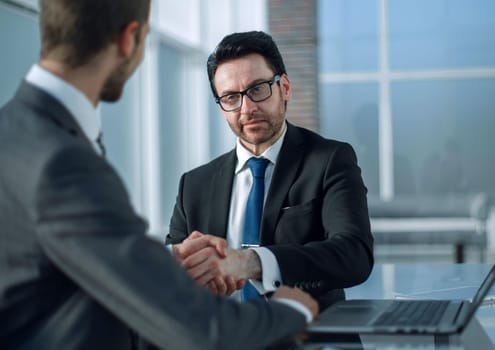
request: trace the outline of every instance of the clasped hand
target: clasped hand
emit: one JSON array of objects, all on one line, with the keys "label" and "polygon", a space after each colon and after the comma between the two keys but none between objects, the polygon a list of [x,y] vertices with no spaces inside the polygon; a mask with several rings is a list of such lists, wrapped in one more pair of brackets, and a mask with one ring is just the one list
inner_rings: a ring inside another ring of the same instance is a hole
[{"label": "clasped hand", "polygon": [[[247,279],[259,279],[261,275],[261,263],[257,254],[251,249],[236,250],[228,247],[226,240],[218,237],[194,231],[191,235],[182,242],[173,246],[173,250],[177,261],[184,267],[189,275],[201,286],[206,286],[213,294],[229,295],[243,287]],[[317,302],[308,294],[296,288],[282,286],[273,294],[272,298],[288,299],[297,301],[305,306],[314,318],[318,316],[319,308]]]},{"label": "clasped hand", "polygon": [[205,286],[214,294],[230,295],[235,291],[243,287],[247,279],[252,278],[259,278],[261,271],[259,259],[256,253],[250,250],[237,250],[229,248],[225,239],[195,231],[180,244],[174,245],[173,249],[176,259],[180,265],[184,267],[189,275],[201,286]]}]

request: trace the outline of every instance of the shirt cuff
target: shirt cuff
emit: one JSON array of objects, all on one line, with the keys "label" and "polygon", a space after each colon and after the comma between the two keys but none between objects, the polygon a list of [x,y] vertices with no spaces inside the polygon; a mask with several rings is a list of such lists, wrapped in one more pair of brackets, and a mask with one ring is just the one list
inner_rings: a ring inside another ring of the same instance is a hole
[{"label": "shirt cuff", "polygon": [[260,294],[264,294],[275,291],[278,287],[282,285],[282,281],[280,269],[277,261],[274,255],[268,248],[262,247],[255,248],[250,248],[259,256],[261,263],[261,268],[262,274],[261,281],[255,280],[249,280]]},{"label": "shirt cuff", "polygon": [[270,300],[282,303],[287,305],[293,308],[301,313],[305,316],[307,323],[313,322],[313,318],[312,314],[308,308],[303,304],[297,301],[290,299],[280,298],[276,298],[274,299],[270,299]]}]

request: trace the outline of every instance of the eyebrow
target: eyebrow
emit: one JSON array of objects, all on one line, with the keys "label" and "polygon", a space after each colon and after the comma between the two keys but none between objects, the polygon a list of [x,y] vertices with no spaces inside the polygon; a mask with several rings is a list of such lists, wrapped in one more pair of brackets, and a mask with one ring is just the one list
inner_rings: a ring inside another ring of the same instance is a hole
[{"label": "eyebrow", "polygon": [[[248,84],[246,88],[242,90],[241,91],[252,88],[254,86],[267,81],[271,80],[271,78],[266,79],[264,78],[259,78],[254,80],[249,84]],[[239,93],[240,91],[238,90],[229,90],[225,91],[221,94],[219,94],[220,97],[223,96],[235,93]]]}]

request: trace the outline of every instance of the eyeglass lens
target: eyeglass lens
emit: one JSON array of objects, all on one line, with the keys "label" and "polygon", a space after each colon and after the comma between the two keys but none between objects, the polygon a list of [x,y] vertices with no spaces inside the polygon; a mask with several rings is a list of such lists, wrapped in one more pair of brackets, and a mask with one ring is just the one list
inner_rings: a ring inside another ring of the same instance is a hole
[{"label": "eyeglass lens", "polygon": [[271,85],[272,81],[266,81],[258,84],[242,92],[235,93],[223,96],[224,97],[219,98],[219,102],[222,108],[226,111],[232,111],[238,109],[242,106],[242,101],[243,95],[247,95],[250,100],[254,102],[260,102],[267,99],[271,96],[272,92]]}]

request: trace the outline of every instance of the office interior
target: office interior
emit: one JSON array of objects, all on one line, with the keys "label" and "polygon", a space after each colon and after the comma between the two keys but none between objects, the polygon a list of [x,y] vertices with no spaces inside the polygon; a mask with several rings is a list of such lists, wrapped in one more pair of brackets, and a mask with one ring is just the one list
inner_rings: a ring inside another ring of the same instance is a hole
[{"label": "office interior", "polygon": [[[316,131],[326,137],[349,142],[355,149],[368,192],[369,207],[377,262],[490,262],[495,254],[495,76],[495,3],[490,0],[318,0],[303,1],[270,0],[152,0],[151,27],[143,63],[128,83],[119,103],[100,105],[107,156],[124,180],[134,205],[149,222],[150,234],[162,239],[167,232],[180,175],[190,169],[208,161],[232,148],[235,140],[212,97],[206,72],[206,58],[224,35],[235,31],[262,30],[269,32],[280,46],[294,90],[293,100],[288,105],[288,120]],[[39,54],[39,37],[36,0],[0,0],[0,65],[2,80],[0,87],[0,106],[7,101]]]}]

